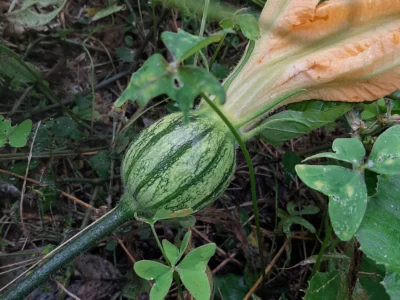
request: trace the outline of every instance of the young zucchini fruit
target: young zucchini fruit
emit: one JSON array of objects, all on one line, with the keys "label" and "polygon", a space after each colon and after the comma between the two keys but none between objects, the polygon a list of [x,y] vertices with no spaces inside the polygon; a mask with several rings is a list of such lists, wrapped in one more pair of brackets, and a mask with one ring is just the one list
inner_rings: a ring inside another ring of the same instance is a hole
[{"label": "young zucchini fruit", "polygon": [[89,248],[122,224],[135,218],[136,214],[140,216],[152,216],[157,210],[164,209],[173,212],[180,210],[189,209],[194,212],[211,204],[221,195],[230,183],[236,165],[235,150],[235,139],[227,127],[219,120],[206,117],[201,110],[191,113],[189,122],[185,122],[181,113],[172,114],[158,121],[143,131],[135,142],[131,144],[123,159],[121,175],[125,186],[125,192],[119,204],[110,212],[49,254],[33,267],[39,266],[29,273],[18,278],[16,286],[8,288],[5,294],[1,296],[1,300],[11,300],[22,299],[62,266]]}]

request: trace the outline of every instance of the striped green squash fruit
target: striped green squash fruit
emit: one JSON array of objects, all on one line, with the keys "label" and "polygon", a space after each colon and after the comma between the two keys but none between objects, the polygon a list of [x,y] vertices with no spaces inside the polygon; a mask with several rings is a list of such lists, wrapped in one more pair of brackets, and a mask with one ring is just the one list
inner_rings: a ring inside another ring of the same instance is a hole
[{"label": "striped green squash fruit", "polygon": [[229,184],[233,175],[236,163],[235,150],[235,139],[229,130],[224,124],[203,115],[199,116],[192,113],[190,117],[190,122],[184,122],[181,112],[167,116],[150,126],[141,133],[137,140],[132,143],[128,149],[123,160],[121,173],[125,188],[125,196],[130,197],[137,202],[138,210],[150,213],[164,208],[172,212],[184,209],[190,209],[197,211],[211,204],[222,194]]}]

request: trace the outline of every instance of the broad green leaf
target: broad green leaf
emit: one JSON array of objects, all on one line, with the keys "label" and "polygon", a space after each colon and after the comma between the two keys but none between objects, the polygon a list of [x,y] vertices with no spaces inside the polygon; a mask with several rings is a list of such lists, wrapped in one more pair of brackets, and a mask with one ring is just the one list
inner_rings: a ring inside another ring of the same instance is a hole
[{"label": "broad green leaf", "polygon": [[[386,287],[385,288],[388,295],[389,293],[390,299],[394,300],[396,299],[400,299],[400,272],[388,272],[382,284]],[[381,300],[382,298],[378,299]]]},{"label": "broad green leaf", "polygon": [[168,241],[169,240],[164,239],[162,242],[162,245],[164,249],[166,255],[172,266],[175,266],[176,262],[177,263],[179,256],[179,251],[177,247]]},{"label": "broad green leaf", "polygon": [[122,8],[123,10],[123,6],[120,6],[116,4],[114,4],[110,6],[99,11],[93,16],[92,20],[95,21],[96,21],[103,18],[111,15],[114,13],[119,12]]},{"label": "broad green leaf", "polygon": [[103,179],[107,179],[109,175],[109,173],[111,161],[109,154],[107,151],[100,151],[94,156],[90,159],[90,163],[91,167],[95,170],[99,177]]},{"label": "broad green leaf", "polygon": [[390,300],[390,298],[386,292],[384,287],[381,282],[382,282],[385,276],[386,271],[384,266],[376,264],[373,260],[365,256],[364,256],[359,270],[360,272],[358,276],[359,281],[361,285],[365,291],[367,295],[369,300]]},{"label": "broad green leaf", "polygon": [[182,241],[181,247],[180,247],[178,260],[182,257],[186,250],[190,240],[191,235],[191,231],[188,231],[184,236],[184,237]]},{"label": "broad green leaf", "polygon": [[214,243],[210,243],[195,249],[187,254],[180,264],[175,268],[178,272],[183,283],[190,293],[198,300],[209,300],[211,294],[209,281],[207,276],[205,272],[209,259],[214,255],[216,249],[216,245]]},{"label": "broad green leaf", "polygon": [[[67,0],[28,0],[23,3],[21,9],[14,11],[5,15],[10,23],[18,23],[25,26],[30,27],[35,27],[45,25],[55,18],[58,14],[63,8],[67,2]],[[45,7],[50,5],[54,5],[59,6],[52,11],[48,13],[39,13],[34,10],[34,5],[39,5]]]},{"label": "broad green leaf", "polygon": [[258,40],[260,36],[260,32],[258,24],[258,21],[253,15],[249,14],[240,14],[235,16],[236,23],[238,24],[243,34],[247,39],[252,40]]},{"label": "broad green leaf", "polygon": [[188,58],[207,46],[212,43],[218,42],[224,36],[225,32],[219,32],[215,34],[208,37],[201,37],[190,34],[184,31],[185,30],[178,29],[178,33],[166,31],[161,34],[161,38],[164,43],[168,49],[173,55],[177,63],[181,62]]},{"label": "broad green leaf", "polygon": [[361,245],[361,250],[368,255],[368,257],[374,260],[379,264],[382,264],[394,271],[400,272],[400,253],[399,249],[400,233],[400,176],[388,176],[380,175],[378,178],[378,184],[377,193],[369,199],[367,210],[361,225],[356,235]]},{"label": "broad green leaf", "polygon": [[306,290],[306,294],[303,300],[322,300],[320,299],[329,300],[342,300],[347,298],[347,282],[345,274],[340,273],[337,271],[331,271],[333,272],[323,273],[317,272],[310,280],[308,289]]},{"label": "broad green leaf", "polygon": [[376,141],[370,154],[366,166],[369,169],[377,173],[382,174],[391,174],[393,175],[400,174],[400,125],[396,125],[391,127],[381,134]]},{"label": "broad green leaf", "polygon": [[249,288],[246,284],[244,278],[235,274],[230,273],[228,274],[214,277],[214,295],[215,299],[243,300],[249,289]]},{"label": "broad green leaf", "polygon": [[147,60],[140,70],[134,73],[127,88],[121,95],[114,105],[120,107],[129,100],[136,101],[140,104],[145,104],[152,99],[163,94],[165,94],[178,103],[179,107],[183,112],[187,119],[188,113],[193,106],[194,99],[202,93],[206,93],[215,95],[217,101],[222,104],[225,100],[225,92],[218,80],[211,74],[203,70],[193,67],[185,66],[181,67],[174,65],[169,65],[161,55],[155,54]]},{"label": "broad green leaf", "polygon": [[367,192],[364,180],[362,174],[355,170],[351,170],[337,166],[323,166],[297,165],[296,168],[297,173],[303,182],[310,187],[321,192],[329,197],[329,213],[335,232],[340,239],[346,241],[350,239],[355,233],[360,225],[365,213],[367,202]]},{"label": "broad green leaf", "polygon": [[304,160],[305,161],[318,158],[330,158],[348,162],[354,165],[359,166],[363,160],[365,154],[365,150],[361,141],[357,139],[353,138],[338,138],[333,141],[332,150],[336,153],[324,152],[326,153],[321,153],[311,156]]},{"label": "broad green leaf", "polygon": [[268,118],[264,121],[262,126],[266,127],[261,133],[261,137],[273,145],[280,145],[286,141],[304,134],[330,123],[334,121],[347,112],[351,108],[347,105],[339,105],[341,106],[336,106],[326,111],[314,110],[308,110],[303,112],[287,110],[276,114]]},{"label": "broad green leaf", "polygon": [[151,290],[150,295],[150,300],[162,300],[167,294],[172,283],[172,279],[173,269],[170,267],[157,262],[146,260],[141,260],[143,261],[135,262],[134,269],[138,276],[148,280],[156,280]]}]

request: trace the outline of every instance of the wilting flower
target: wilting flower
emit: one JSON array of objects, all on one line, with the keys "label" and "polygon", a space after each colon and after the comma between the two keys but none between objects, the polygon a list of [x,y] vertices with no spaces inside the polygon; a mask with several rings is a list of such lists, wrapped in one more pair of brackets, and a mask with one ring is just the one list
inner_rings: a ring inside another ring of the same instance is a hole
[{"label": "wilting flower", "polygon": [[256,111],[287,94],[303,88],[305,91],[290,98],[286,103],[312,99],[320,99],[328,101],[347,101],[352,102],[371,101],[391,93],[400,88],[400,0],[331,0],[322,2],[318,0],[269,0],[262,12],[260,19],[261,38],[255,43],[254,50],[244,67],[229,87],[224,111],[234,119],[239,119]]}]

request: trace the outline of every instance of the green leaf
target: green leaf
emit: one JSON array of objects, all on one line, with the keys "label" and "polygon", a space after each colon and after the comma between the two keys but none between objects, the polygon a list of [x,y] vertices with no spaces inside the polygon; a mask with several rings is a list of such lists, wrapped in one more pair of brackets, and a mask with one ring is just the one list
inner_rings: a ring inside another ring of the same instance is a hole
[{"label": "green leaf", "polygon": [[320,299],[329,300],[341,300],[347,298],[347,284],[346,275],[342,274],[337,271],[333,271],[328,273],[322,273],[318,272],[311,278],[304,300],[322,300]]},{"label": "green leaf", "polygon": [[119,47],[121,48],[116,48],[116,53],[123,62],[133,62],[134,60],[134,51],[131,49],[124,47]]},{"label": "green leaf", "polygon": [[[21,9],[14,11],[5,15],[10,23],[18,23],[25,26],[30,27],[34,27],[46,25],[48,23],[58,15],[58,14],[63,8],[67,2],[67,0],[25,0],[22,5]],[[59,6],[52,11],[48,13],[39,13],[34,10],[34,5],[38,5],[44,7],[52,5]]]},{"label": "green leaf", "polygon": [[354,165],[359,166],[363,160],[365,154],[365,150],[361,141],[357,139],[353,138],[338,138],[333,141],[332,150],[336,153],[324,152],[326,153],[321,153],[311,156],[304,160],[305,161],[318,158],[330,158],[343,161],[348,162]]},{"label": "green leaf", "polygon": [[346,241],[350,239],[355,233],[360,225],[365,213],[367,204],[367,192],[364,180],[362,174],[355,170],[351,170],[337,166],[323,166],[297,165],[296,168],[297,173],[303,182],[310,187],[321,192],[329,197],[329,213],[335,233],[341,240]]},{"label": "green leaf", "polygon": [[110,6],[99,11],[93,16],[92,20],[95,21],[96,21],[105,17],[112,15],[112,14],[120,11],[123,7],[118,5],[114,4]]},{"label": "green leaf", "polygon": [[347,105],[339,105],[331,108],[325,111],[317,110],[297,111],[287,110],[276,114],[265,120],[262,126],[266,126],[265,129],[261,133],[261,137],[268,142],[274,145],[279,146],[284,142],[304,134],[328,124],[334,121],[347,112],[351,108]]},{"label": "green leaf", "polygon": [[100,151],[94,156],[90,159],[90,163],[91,167],[95,170],[99,177],[103,179],[107,179],[109,175],[110,166],[111,162],[108,151]]},{"label": "green leaf", "polygon": [[155,54],[147,60],[140,70],[134,73],[127,88],[121,95],[114,105],[120,107],[129,100],[133,102],[137,101],[141,105],[160,95],[165,94],[178,103],[179,107],[183,112],[187,119],[188,113],[193,107],[194,99],[202,93],[207,93],[215,95],[216,99],[219,103],[223,104],[225,100],[225,92],[218,80],[211,74],[203,70],[193,67],[181,67],[169,65],[161,55]]},{"label": "green leaf", "polygon": [[300,102],[293,103],[288,105],[288,109],[291,110],[304,112],[310,110],[317,110],[322,112],[326,112],[332,110],[332,109],[342,107],[340,108],[344,110],[347,111],[351,109],[353,105],[352,103],[340,102],[329,101],[315,100],[309,100]]},{"label": "green leaf", "polygon": [[233,274],[232,273],[220,276],[214,276],[214,295],[215,299],[243,300],[249,289],[245,282],[244,277]]},{"label": "green leaf", "polygon": [[[400,299],[400,272],[388,272],[382,284],[386,287],[385,288],[388,295],[389,293],[390,299],[396,300],[394,299]],[[381,297],[379,300],[382,299]]]},{"label": "green leaf", "polygon": [[179,252],[178,248],[167,240],[164,239],[162,242],[163,247],[166,255],[172,266],[175,266],[179,258]]},{"label": "green leaf", "polygon": [[210,286],[208,278],[205,272],[209,259],[214,255],[216,248],[216,244],[210,243],[195,249],[187,254],[180,264],[175,268],[178,272],[183,283],[190,293],[198,300],[209,300],[211,294],[210,290]]},{"label": "green leaf", "polygon": [[360,242],[362,251],[378,263],[384,265],[394,271],[400,272],[400,253],[399,249],[400,231],[400,176],[386,176],[380,175],[378,178],[378,184],[377,193],[368,200],[368,207],[362,223],[356,235],[359,242]]},{"label": "green leaf", "polygon": [[257,19],[252,15],[250,14],[240,14],[235,16],[235,19],[245,37],[250,40],[258,40],[260,36],[260,32]]},{"label": "green leaf", "polygon": [[391,174],[393,175],[400,174],[400,125],[396,125],[391,127],[379,136],[375,143],[367,161],[366,166],[369,169],[377,173],[382,174]]},{"label": "green leaf", "polygon": [[27,141],[27,137],[28,137],[32,127],[32,121],[30,120],[25,120],[16,127],[16,128],[9,137],[9,142],[10,146],[18,148],[19,147],[23,147],[26,145]]},{"label": "green leaf", "polygon": [[168,31],[164,31],[161,35],[162,40],[168,49],[173,55],[177,63],[181,62],[193,55],[210,44],[220,41],[223,36],[224,36],[225,32],[219,32],[213,35],[206,37],[201,37],[190,34],[183,30],[179,29],[177,33]]},{"label": "green leaf", "polygon": [[0,115],[0,147],[3,147],[7,142],[11,146],[16,148],[25,146],[27,142],[27,137],[28,137],[32,127],[32,120],[26,120],[16,126],[11,126],[11,120],[4,120],[4,117]]},{"label": "green leaf", "polygon": [[376,264],[373,260],[365,256],[364,256],[359,270],[360,272],[358,276],[359,281],[361,285],[365,291],[369,299],[374,300],[374,299],[379,300],[389,300],[390,298],[386,292],[384,287],[381,283],[385,276],[386,271],[384,266]]},{"label": "green leaf", "polygon": [[228,19],[222,19],[219,23],[220,27],[224,29],[229,29],[234,27],[235,25],[235,21],[232,19],[230,18],[226,18]]},{"label": "green leaf", "polygon": [[134,269],[137,275],[147,280],[155,280],[155,283],[152,288],[150,294],[150,299],[155,300],[159,300],[164,299],[168,292],[172,282],[172,278],[173,270],[171,267],[164,265],[160,263],[148,260],[141,260],[143,261],[135,262]]},{"label": "green leaf", "polygon": [[182,257],[186,250],[190,240],[191,235],[191,231],[187,231],[182,241],[181,246],[179,251],[179,255],[178,260]]}]

